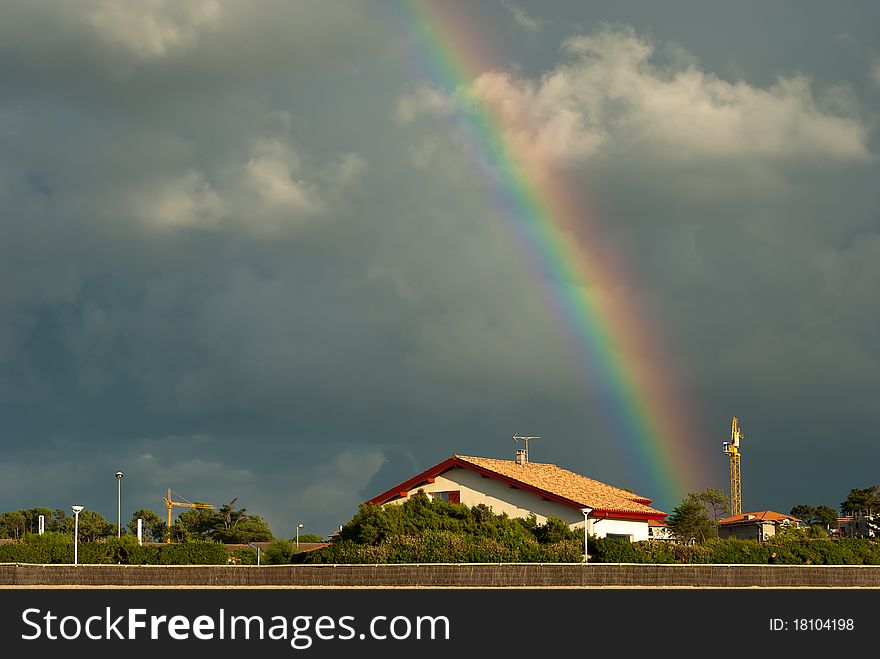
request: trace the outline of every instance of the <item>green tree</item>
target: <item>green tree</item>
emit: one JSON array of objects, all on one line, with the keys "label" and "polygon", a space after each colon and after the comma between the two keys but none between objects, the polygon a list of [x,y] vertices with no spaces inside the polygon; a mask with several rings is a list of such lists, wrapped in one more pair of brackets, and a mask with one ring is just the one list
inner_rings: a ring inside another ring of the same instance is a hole
[{"label": "green tree", "polygon": [[235,504],[238,499],[236,496],[229,503],[225,504],[218,509],[217,513],[220,525],[224,529],[229,530],[239,521],[248,516],[245,508],[235,509]]},{"label": "green tree", "polygon": [[244,544],[252,542],[266,542],[274,539],[269,527],[261,517],[256,515],[244,515],[237,518],[229,528],[223,526],[214,530],[213,538],[220,542],[231,544]]},{"label": "green tree", "polygon": [[171,529],[167,531],[166,538],[173,543],[182,543],[195,540],[189,533],[186,528],[179,519],[173,522]]},{"label": "green tree", "polygon": [[583,540],[583,533],[572,530],[566,522],[560,518],[551,516],[547,520],[545,524],[535,526],[533,531],[536,538],[541,544],[548,544],[560,542],[564,540]]},{"label": "green tree", "polygon": [[298,537],[301,543],[319,543],[326,542],[322,536],[312,533],[300,533]]},{"label": "green tree", "polygon": [[785,524],[778,527],[773,537],[773,542],[781,542],[786,540],[807,539],[828,539],[828,535],[820,524],[816,524],[805,526],[797,526],[794,524]]},{"label": "green tree", "polygon": [[25,516],[25,533],[39,533],[39,518],[42,514],[44,518],[45,531],[50,530],[50,526],[53,519],[53,510],[43,507],[38,507],[20,511]]},{"label": "green tree", "polygon": [[69,525],[73,523],[73,515],[68,515],[64,509],[54,509],[52,516],[52,521],[46,520],[47,529],[45,530],[60,533],[66,532]]},{"label": "green tree", "polygon": [[679,506],[675,507],[667,520],[667,526],[677,540],[684,542],[703,542],[716,534],[716,525],[709,517],[706,507],[700,499],[698,494],[690,493]]},{"label": "green tree", "polygon": [[800,504],[793,507],[790,512],[791,515],[798,518],[807,526],[820,526],[826,531],[837,527],[837,511],[826,505],[820,505],[816,507],[804,504]]},{"label": "green tree", "polygon": [[840,509],[842,513],[847,514],[857,513],[876,514],[880,514],[880,485],[876,485],[865,488],[853,488],[850,492],[846,500],[840,504]]},{"label": "green tree", "polygon": [[816,521],[824,526],[826,530],[836,529],[838,524],[838,514],[836,510],[829,506],[823,504],[818,506],[816,509],[814,517]]},{"label": "green tree", "polygon": [[[420,491],[399,505],[379,506],[364,504],[348,524],[343,525],[339,535],[325,548],[297,554],[293,561],[299,563],[525,562],[580,562],[583,558],[583,531],[571,531],[561,519],[549,518],[546,524],[537,524],[536,518],[512,518],[505,514],[495,515],[488,506],[480,505],[474,507],[430,499]],[[282,545],[274,550],[280,552]]]},{"label": "green tree", "polygon": [[800,504],[793,507],[790,511],[790,515],[794,516],[802,521],[807,525],[811,525],[813,520],[816,516],[816,508],[813,506],[805,504]]},{"label": "green tree", "polygon": [[[79,514],[78,530],[80,542],[95,542],[99,539],[114,535],[116,531],[116,525],[110,522],[99,513],[97,511],[86,509]],[[75,518],[69,518],[69,523],[68,532],[73,533],[75,529]]]},{"label": "green tree", "polygon": [[711,518],[715,523],[724,516],[729,515],[729,500],[726,494],[720,489],[714,487],[710,487],[702,492],[696,493],[696,497],[707,509],[711,514]]},{"label": "green tree", "polygon": [[866,488],[855,488],[851,490],[846,500],[841,503],[841,511],[845,514],[865,515],[868,526],[873,530],[874,534],[880,536],[880,485],[874,485]]},{"label": "green tree", "polygon": [[343,525],[339,535],[340,539],[353,541],[358,544],[372,545],[377,544],[389,536],[400,532],[399,526],[395,523],[397,515],[389,508],[371,504],[362,504],[352,520]]},{"label": "green tree", "polygon": [[128,527],[128,533],[137,534],[137,523],[138,519],[142,519],[144,539],[145,541],[162,542],[165,538],[167,527],[167,523],[161,519],[161,517],[151,509],[142,508],[134,512]]},{"label": "green tree", "polygon": [[294,555],[298,552],[294,542],[287,541],[282,539],[272,542],[267,548],[264,553],[264,559],[266,563],[275,565],[292,563]]},{"label": "green tree", "polygon": [[717,521],[729,512],[729,504],[728,499],[724,492],[714,487],[710,487],[701,492],[690,492],[679,507],[674,508],[673,513],[667,521],[667,526],[678,540],[688,542],[696,541],[702,542],[711,537],[717,537]]},{"label": "green tree", "polygon": [[195,540],[215,541],[230,544],[241,544],[273,540],[273,535],[263,518],[257,515],[248,515],[246,508],[235,508],[237,497],[233,500],[217,509],[191,509],[181,513],[177,521],[180,527],[172,529],[174,538],[183,538],[188,541]]},{"label": "green tree", "polygon": [[197,509],[189,509],[180,513],[177,522],[185,529],[185,535],[188,540],[211,540],[216,529],[222,525],[222,521],[218,512],[214,509],[199,508]]},{"label": "green tree", "polygon": [[251,542],[264,542],[274,540],[273,536],[267,524],[262,517],[255,515],[249,515],[245,507],[236,508],[237,497],[222,506],[217,511],[217,522],[211,532],[211,537],[220,542],[231,544],[243,544]]},{"label": "green tree", "polygon": [[20,510],[13,512],[7,512],[0,515],[0,537],[19,539],[24,535],[26,527],[26,519],[24,515]]}]

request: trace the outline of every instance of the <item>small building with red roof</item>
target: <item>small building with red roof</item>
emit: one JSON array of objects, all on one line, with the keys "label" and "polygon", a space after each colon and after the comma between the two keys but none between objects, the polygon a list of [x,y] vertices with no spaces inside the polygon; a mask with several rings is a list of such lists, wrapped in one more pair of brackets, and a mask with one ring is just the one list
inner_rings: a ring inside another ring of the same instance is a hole
[{"label": "small building with red roof", "polygon": [[[634,541],[649,539],[649,522],[665,520],[667,514],[650,506],[651,499],[570,471],[552,464],[530,462],[518,455],[517,461],[458,455],[453,456],[372,498],[367,503],[377,505],[392,505],[402,503],[422,489],[431,498],[472,506],[486,504],[496,515],[505,513],[511,518],[525,518],[534,514],[538,523],[543,525],[549,517],[561,518],[572,528],[583,529],[586,519],[589,534],[599,537],[619,537]],[[582,511],[587,508],[592,509],[586,518]]]},{"label": "small building with red roof", "polygon": [[670,541],[674,540],[674,536],[664,521],[650,519],[648,522],[648,533],[649,539],[658,540]]},{"label": "small building with red roof", "polygon": [[773,537],[781,527],[791,524],[799,525],[801,520],[795,517],[769,510],[749,512],[721,519],[717,523],[718,534],[719,538],[727,538],[746,539],[763,541]]}]

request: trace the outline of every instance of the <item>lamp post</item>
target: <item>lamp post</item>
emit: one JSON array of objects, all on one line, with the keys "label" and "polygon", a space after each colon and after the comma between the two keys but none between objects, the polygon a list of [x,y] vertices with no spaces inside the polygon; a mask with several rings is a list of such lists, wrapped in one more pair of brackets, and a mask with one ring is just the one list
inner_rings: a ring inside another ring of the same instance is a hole
[{"label": "lamp post", "polygon": [[588,563],[588,518],[589,514],[594,510],[590,507],[585,507],[580,509],[584,516],[584,563]]},{"label": "lamp post", "polygon": [[75,535],[74,558],[74,565],[78,565],[78,519],[79,513],[85,508],[80,505],[72,505],[71,508],[75,516]]},{"label": "lamp post", "polygon": [[303,523],[299,523],[296,528],[296,546],[298,550],[299,544],[299,530],[304,527]]},{"label": "lamp post", "polygon": [[121,481],[124,475],[122,471],[117,471],[115,475],[116,476],[118,488],[117,489],[117,521],[118,519],[117,527],[118,535],[121,539]]},{"label": "lamp post", "polygon": [[260,556],[261,548],[257,545],[252,543],[248,543],[248,545],[256,550],[257,556],[257,565],[259,566],[261,563]]}]

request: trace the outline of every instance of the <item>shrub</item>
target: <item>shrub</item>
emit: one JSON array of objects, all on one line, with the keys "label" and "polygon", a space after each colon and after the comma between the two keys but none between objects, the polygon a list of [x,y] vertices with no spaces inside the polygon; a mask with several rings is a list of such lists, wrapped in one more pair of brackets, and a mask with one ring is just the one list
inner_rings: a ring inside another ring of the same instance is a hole
[{"label": "shrub", "polygon": [[676,544],[671,547],[673,554],[675,563],[698,564],[705,564],[710,562],[710,553],[707,547],[697,544],[688,545],[688,544]]},{"label": "shrub", "polygon": [[166,544],[159,549],[158,563],[164,565],[213,565],[226,564],[229,553],[225,546],[221,543],[206,541],[195,541],[177,544]]},{"label": "shrub", "polygon": [[588,540],[588,548],[595,557],[596,561],[602,563],[636,563],[643,562],[642,557],[634,546],[629,540],[621,538],[609,538],[597,538]]},{"label": "shrub", "polygon": [[708,562],[718,564],[759,564],[768,562],[771,550],[766,544],[753,540],[731,539],[712,539],[706,542],[704,546],[708,552]]},{"label": "shrub", "polygon": [[661,564],[668,564],[675,563],[675,555],[672,544],[664,541],[652,540],[633,542],[634,547],[640,558],[639,562]]},{"label": "shrub", "polygon": [[267,564],[288,564],[294,562],[294,557],[296,553],[295,543],[285,540],[276,540],[269,545],[265,551],[263,558]]}]

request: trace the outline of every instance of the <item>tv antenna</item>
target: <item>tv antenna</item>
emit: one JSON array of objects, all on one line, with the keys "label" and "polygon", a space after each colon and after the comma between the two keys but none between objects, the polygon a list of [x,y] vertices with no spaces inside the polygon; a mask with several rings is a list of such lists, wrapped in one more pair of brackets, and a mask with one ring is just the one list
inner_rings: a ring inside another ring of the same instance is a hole
[{"label": "tv antenna", "polygon": [[517,464],[524,464],[528,462],[528,441],[541,438],[540,436],[520,436],[515,433],[513,436],[514,441],[517,442],[521,440],[524,442],[524,448],[516,450],[516,460]]}]

